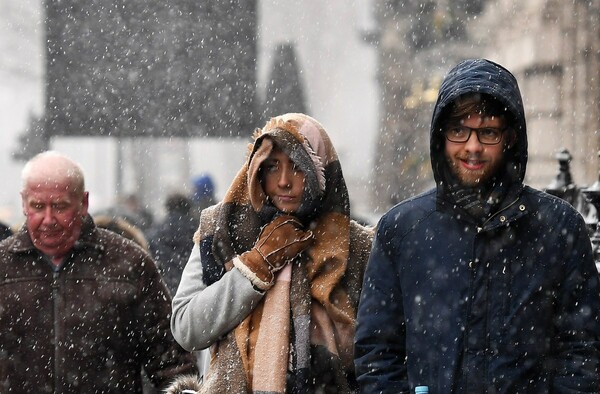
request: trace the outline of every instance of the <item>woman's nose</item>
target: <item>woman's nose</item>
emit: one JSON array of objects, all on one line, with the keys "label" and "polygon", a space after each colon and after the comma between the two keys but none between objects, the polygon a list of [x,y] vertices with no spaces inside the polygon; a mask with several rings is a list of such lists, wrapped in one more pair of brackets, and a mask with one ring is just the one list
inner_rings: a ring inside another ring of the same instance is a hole
[{"label": "woman's nose", "polygon": [[283,188],[289,188],[291,185],[291,174],[289,170],[285,169],[281,172],[281,174],[279,178],[279,186]]}]

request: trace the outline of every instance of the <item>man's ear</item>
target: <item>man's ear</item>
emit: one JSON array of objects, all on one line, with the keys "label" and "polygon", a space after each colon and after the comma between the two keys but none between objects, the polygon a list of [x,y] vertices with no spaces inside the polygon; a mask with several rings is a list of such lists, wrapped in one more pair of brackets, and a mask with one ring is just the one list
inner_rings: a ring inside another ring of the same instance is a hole
[{"label": "man's ear", "polygon": [[81,216],[84,217],[87,215],[89,206],[89,192],[87,191],[85,191],[82,196],[82,203]]},{"label": "man's ear", "polygon": [[27,202],[27,196],[24,190],[20,192],[21,198],[21,205],[22,211],[24,216],[27,216],[27,212],[26,208]]}]

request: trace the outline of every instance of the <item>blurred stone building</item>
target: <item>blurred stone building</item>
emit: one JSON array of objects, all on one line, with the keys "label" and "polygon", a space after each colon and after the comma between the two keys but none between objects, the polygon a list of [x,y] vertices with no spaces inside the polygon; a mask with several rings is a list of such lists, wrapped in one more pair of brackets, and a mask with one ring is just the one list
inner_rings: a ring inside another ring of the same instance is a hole
[{"label": "blurred stone building", "polygon": [[472,57],[485,57],[503,64],[516,75],[522,91],[528,124],[529,146],[529,161],[526,181],[534,186],[543,188],[551,182],[559,169],[554,155],[565,146],[573,156],[571,166],[575,183],[589,185],[598,179],[598,161],[600,121],[600,2],[587,0],[562,1],[558,0],[439,0],[424,1],[410,0],[388,0],[377,3],[375,11],[379,29],[371,34],[379,53],[380,118],[378,143],[374,173],[374,210],[381,211],[409,196],[424,190],[433,184],[429,158],[429,126],[439,84],[447,71],[461,59]]},{"label": "blurred stone building", "polygon": [[[3,187],[0,191],[0,219],[17,225],[22,219],[19,191],[23,160],[48,147],[70,155],[83,166],[90,195],[91,213],[110,208],[124,196],[134,194],[152,211],[163,213],[163,198],[171,192],[187,192],[195,175],[208,173],[213,176],[217,199],[221,197],[243,163],[254,124],[231,128],[239,131],[240,137],[228,138],[230,127],[213,127],[206,137],[186,127],[178,127],[177,122],[195,123],[190,118],[214,119],[224,115],[244,120],[263,115],[260,110],[242,111],[241,106],[253,102],[234,94],[245,74],[257,82],[247,82],[244,87],[255,87],[259,107],[265,104],[270,114],[281,111],[302,110],[317,118],[327,129],[341,161],[352,200],[352,210],[359,216],[370,217],[371,173],[377,123],[376,55],[374,47],[365,45],[362,32],[375,24],[369,6],[376,0],[306,0],[300,3],[272,0],[223,2],[219,0],[192,2],[184,0],[126,2],[70,0],[55,2],[39,0],[0,0],[0,45],[4,55],[0,60],[0,166],[3,170]],[[48,96],[62,98],[53,108],[69,108],[78,113],[72,121],[59,121],[51,137],[38,129],[45,124]],[[227,29],[236,38],[234,46],[216,45]],[[46,24],[48,9],[57,13],[57,21],[48,33]],[[234,16],[245,11],[253,17],[250,25],[242,25]],[[133,137],[129,131],[142,128],[157,137]],[[231,87],[214,85],[219,77],[232,81]],[[110,126],[116,117],[122,120],[116,127],[102,127],[102,118]],[[60,55],[69,53],[73,60],[59,62]],[[248,40],[255,42],[256,48],[243,49]],[[241,65],[232,62],[239,58],[252,60]],[[99,80],[108,81],[109,90],[97,84]],[[58,93],[48,95],[50,81]],[[88,60],[85,71],[80,68],[83,60]],[[65,98],[60,93],[79,93]],[[56,66],[60,66],[49,72],[48,66]]]}]

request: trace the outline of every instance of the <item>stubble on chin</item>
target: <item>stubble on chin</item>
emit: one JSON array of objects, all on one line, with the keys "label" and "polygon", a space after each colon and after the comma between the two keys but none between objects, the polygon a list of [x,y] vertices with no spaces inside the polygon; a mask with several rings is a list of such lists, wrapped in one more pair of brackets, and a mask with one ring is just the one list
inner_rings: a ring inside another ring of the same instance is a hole
[{"label": "stubble on chin", "polygon": [[485,169],[477,171],[471,171],[461,167],[458,161],[451,160],[447,157],[447,164],[451,174],[459,184],[465,187],[476,187],[481,184],[482,180],[485,175]]},{"label": "stubble on chin", "polygon": [[469,187],[476,187],[482,184],[485,179],[485,171],[471,171],[463,169],[457,168],[453,168],[453,174],[462,186]]}]

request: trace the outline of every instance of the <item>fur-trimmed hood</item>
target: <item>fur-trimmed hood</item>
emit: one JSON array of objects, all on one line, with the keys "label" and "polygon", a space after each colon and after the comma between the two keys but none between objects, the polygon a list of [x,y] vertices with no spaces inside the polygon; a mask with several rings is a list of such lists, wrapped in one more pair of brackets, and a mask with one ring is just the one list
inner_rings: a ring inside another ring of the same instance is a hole
[{"label": "fur-trimmed hood", "polygon": [[198,393],[200,389],[201,383],[196,375],[183,375],[178,377],[165,389],[164,394],[189,394]]}]

